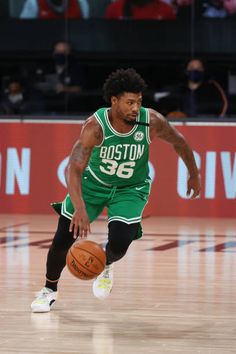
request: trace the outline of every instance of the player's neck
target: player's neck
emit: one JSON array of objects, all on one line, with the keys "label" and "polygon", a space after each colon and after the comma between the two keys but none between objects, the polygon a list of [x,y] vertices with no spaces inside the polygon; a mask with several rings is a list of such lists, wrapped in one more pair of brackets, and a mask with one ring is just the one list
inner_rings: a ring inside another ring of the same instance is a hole
[{"label": "player's neck", "polygon": [[122,119],[118,117],[116,117],[114,113],[110,110],[108,112],[108,118],[110,122],[110,123],[115,130],[120,133],[126,133],[130,132],[133,128],[133,125],[129,124]]}]

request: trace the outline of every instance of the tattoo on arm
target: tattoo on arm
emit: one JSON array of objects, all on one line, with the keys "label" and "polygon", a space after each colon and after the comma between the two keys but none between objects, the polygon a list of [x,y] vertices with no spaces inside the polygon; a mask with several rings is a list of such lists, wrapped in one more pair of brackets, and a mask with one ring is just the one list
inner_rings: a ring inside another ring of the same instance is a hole
[{"label": "tattoo on arm", "polygon": [[182,136],[167,120],[163,119],[164,120],[159,120],[156,130],[157,136],[162,139],[174,145],[182,143]]},{"label": "tattoo on arm", "polygon": [[97,141],[97,144],[100,144],[102,140],[103,136],[103,133],[100,126],[99,126],[95,129],[94,134],[94,136]]},{"label": "tattoo on arm", "polygon": [[91,152],[91,148],[85,147],[83,147],[79,142],[74,148],[71,154],[70,158],[70,162],[73,161],[77,163],[78,164],[83,164],[87,162],[90,156]]}]

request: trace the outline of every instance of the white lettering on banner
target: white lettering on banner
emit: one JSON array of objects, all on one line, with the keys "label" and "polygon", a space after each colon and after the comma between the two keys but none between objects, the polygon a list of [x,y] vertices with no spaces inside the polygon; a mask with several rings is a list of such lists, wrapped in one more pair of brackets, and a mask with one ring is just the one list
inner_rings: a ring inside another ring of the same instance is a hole
[{"label": "white lettering on banner", "polygon": [[208,199],[213,199],[215,198],[215,194],[216,174],[216,152],[210,151],[206,153],[206,163],[205,182],[205,198]]},{"label": "white lettering on banner", "polygon": [[30,158],[31,152],[29,148],[22,148],[21,157],[21,165],[20,163],[18,154],[16,148],[7,148],[7,156],[6,179],[6,194],[11,195],[15,194],[15,180],[16,180],[19,188],[20,194],[25,195],[29,195],[30,179]]},{"label": "white lettering on banner", "polygon": [[233,167],[231,167],[231,159],[230,152],[221,152],[221,162],[223,171],[224,183],[225,191],[227,199],[232,199],[236,198],[236,152],[234,156]]},{"label": "white lettering on banner", "polygon": [[[177,191],[180,197],[184,199],[189,199],[188,195],[187,197],[186,194],[187,190],[188,172],[186,167],[182,159],[180,157],[178,160],[178,165],[177,184]],[[196,161],[197,167],[200,168],[200,165],[201,161],[200,156],[198,153],[194,152],[194,156]]]},{"label": "white lettering on banner", "polygon": [[[236,199],[236,153],[234,154],[234,158],[231,165],[231,152],[220,152],[222,173],[226,199]],[[214,151],[207,151],[206,154],[205,179],[205,186],[204,197],[207,199],[214,199],[216,196],[216,176],[218,176],[216,167],[216,163],[217,153]],[[181,198],[187,199],[186,192],[187,188],[188,172],[186,167],[182,160],[179,157],[178,164],[178,168],[177,191]],[[198,168],[200,168],[201,164],[201,159],[199,155],[195,151],[194,154]]]},{"label": "white lettering on banner", "polygon": [[60,164],[57,171],[57,175],[59,180],[62,184],[65,188],[66,187],[65,174],[65,169],[69,161],[69,156],[65,158]]}]

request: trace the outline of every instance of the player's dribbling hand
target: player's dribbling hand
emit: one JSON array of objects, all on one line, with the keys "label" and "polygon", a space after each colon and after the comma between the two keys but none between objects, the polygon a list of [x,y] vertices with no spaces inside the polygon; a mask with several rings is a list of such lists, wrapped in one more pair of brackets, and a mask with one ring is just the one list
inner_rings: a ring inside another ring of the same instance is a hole
[{"label": "player's dribbling hand", "polygon": [[73,232],[73,238],[75,239],[78,237],[83,238],[87,238],[88,233],[91,232],[90,227],[90,223],[86,210],[80,209],[82,210],[75,210],[71,220],[69,231],[72,232]]},{"label": "player's dribbling hand", "polygon": [[[193,177],[190,176],[188,180],[187,192],[186,195],[191,198],[189,199],[194,199],[198,197],[200,193],[201,187],[200,175],[199,174]],[[191,196],[191,194],[192,190],[193,192]]]}]

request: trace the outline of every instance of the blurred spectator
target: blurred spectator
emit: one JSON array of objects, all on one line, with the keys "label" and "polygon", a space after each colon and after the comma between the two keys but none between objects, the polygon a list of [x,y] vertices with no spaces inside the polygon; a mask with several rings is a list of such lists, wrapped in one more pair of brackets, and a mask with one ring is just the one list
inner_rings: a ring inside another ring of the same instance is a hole
[{"label": "blurred spectator", "polygon": [[82,84],[83,84],[84,78],[83,70],[75,60],[72,55],[71,46],[69,43],[61,41],[56,43],[53,50],[53,57],[55,64],[55,73],[57,77],[58,81],[54,88],[56,93],[64,92],[75,93],[80,93]]},{"label": "blurred spectator", "polygon": [[223,118],[227,112],[228,106],[228,101],[224,91],[220,84],[216,80],[208,79],[206,77],[205,68],[203,62],[197,59],[192,59],[187,64],[185,73],[186,77],[186,80],[170,90],[168,96],[159,100],[158,103],[158,110],[169,118],[184,117],[197,117],[201,115],[219,117]]},{"label": "blurred spectator", "polygon": [[53,50],[53,65],[52,70],[41,74],[40,80],[35,84],[35,88],[41,91],[50,106],[49,110],[58,111],[63,110],[65,104],[71,105],[73,101],[74,105],[76,98],[81,93],[85,83],[85,77],[83,68],[73,55],[71,46],[68,42],[60,41],[55,44]]},{"label": "blurred spectator", "polygon": [[202,15],[205,17],[212,18],[216,18],[235,17],[236,15],[236,0],[206,0],[203,2],[203,6],[205,9]]},{"label": "blurred spectator", "polygon": [[90,18],[103,18],[104,16],[105,10],[107,7],[111,2],[111,0],[88,0],[89,4],[89,10]]},{"label": "blurred spectator", "polygon": [[30,103],[23,85],[20,80],[16,79],[11,79],[8,84],[6,88],[0,103],[0,114],[16,115],[29,114],[30,112]]},{"label": "blurred spectator", "polygon": [[224,0],[208,0],[203,2],[203,17],[212,18],[225,18],[227,15],[227,13],[225,9],[224,8]]},{"label": "blurred spectator", "polygon": [[21,19],[32,19],[36,18],[43,19],[49,19],[72,18],[89,18],[89,6],[87,0],[26,0],[21,13],[20,16]]},{"label": "blurred spectator", "polygon": [[173,0],[172,2],[175,6],[179,7],[183,7],[192,6],[193,2],[192,0]]},{"label": "blurred spectator", "polygon": [[191,19],[192,7],[192,0],[173,0],[173,4],[175,8],[177,16],[177,19]]},{"label": "blurred spectator", "polygon": [[173,2],[172,2],[176,10],[177,18],[182,20],[182,19],[186,20],[187,19],[192,20],[192,16],[196,17],[194,18],[200,17],[200,16],[202,12],[202,1],[200,0],[197,1],[193,0],[173,0]]},{"label": "blurred spectator", "polygon": [[39,88],[42,92],[51,94],[66,93],[80,93],[84,84],[84,72],[82,67],[77,61],[72,53],[71,45],[67,42],[63,41],[59,41],[54,44],[52,56],[53,60],[53,67],[45,73],[40,73],[41,79],[37,84],[37,88]]},{"label": "blurred spectator", "polygon": [[224,8],[226,11],[229,17],[234,16],[235,18],[236,14],[236,0],[223,0],[224,4]]},{"label": "blurred spectator", "polygon": [[173,7],[162,0],[116,0],[108,6],[105,13],[105,19],[122,19],[131,18],[137,20],[155,19],[158,20],[174,20],[176,17],[176,15]]}]

